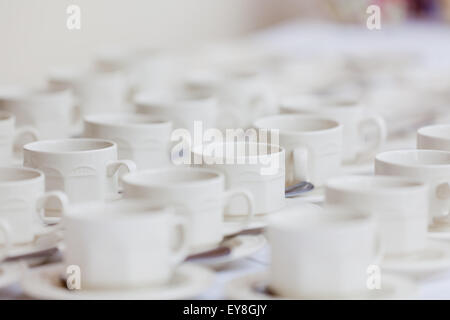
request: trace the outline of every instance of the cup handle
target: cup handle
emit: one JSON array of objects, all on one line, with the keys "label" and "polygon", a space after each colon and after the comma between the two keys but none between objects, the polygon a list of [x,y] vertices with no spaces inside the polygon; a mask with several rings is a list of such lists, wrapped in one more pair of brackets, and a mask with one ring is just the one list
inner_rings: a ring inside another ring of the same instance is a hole
[{"label": "cup handle", "polygon": [[33,127],[29,126],[18,128],[15,130],[13,146],[16,154],[20,152],[18,151],[21,150],[23,146],[19,145],[19,139],[24,136],[26,135],[30,135],[32,137],[32,141],[38,141],[40,136],[38,130]]},{"label": "cup handle", "polygon": [[107,167],[107,173],[108,177],[111,177],[116,174],[118,170],[122,167],[124,167],[129,171],[127,172],[132,172],[136,171],[136,164],[131,160],[115,160],[109,162],[106,167]]},{"label": "cup handle", "polygon": [[173,251],[172,262],[172,266],[176,266],[177,265],[185,260],[189,253],[189,244],[187,240],[187,219],[181,216],[177,215],[173,216],[174,221],[173,223],[175,228],[180,227],[181,236],[180,240],[180,244],[179,248]]},{"label": "cup handle", "polygon": [[11,246],[11,242],[12,232],[11,228],[8,222],[6,221],[0,220],[0,232],[2,232],[4,236],[5,244],[4,242],[4,247],[0,254],[0,260],[7,256],[9,250]]},{"label": "cup handle", "polygon": [[[110,177],[114,176],[118,171],[121,167],[125,167],[129,173],[132,172],[136,171],[137,167],[134,161],[130,160],[113,160],[115,161],[111,161],[106,165],[107,171],[107,176]],[[119,179],[119,186],[117,191],[119,194],[122,190],[121,189],[121,182]]]},{"label": "cup handle", "polygon": [[[440,200],[446,201],[450,200],[450,183],[448,182],[439,182],[434,189],[434,192],[437,199]],[[441,215],[436,217],[436,216],[430,218],[436,218],[448,216],[450,209],[450,208],[448,208],[446,214],[442,213]]]},{"label": "cup handle", "polygon": [[387,130],[386,123],[383,117],[376,115],[369,115],[360,121],[358,128],[358,132],[362,135],[364,128],[370,126],[374,126],[376,129],[376,138],[372,141],[367,144],[361,151],[359,151],[356,157],[357,161],[369,158],[377,152],[384,144],[386,140],[387,136]]},{"label": "cup handle", "polygon": [[[45,216],[45,206],[47,202],[51,199],[56,199],[60,202],[62,210],[61,209],[62,213],[66,212],[69,204],[69,200],[66,194],[60,191],[50,191],[45,193],[38,198],[36,202],[36,211],[41,222],[46,226],[55,222],[51,220]],[[60,217],[57,221],[58,225],[54,226],[55,231],[58,231],[60,228]]]},{"label": "cup handle", "polygon": [[254,211],[255,203],[254,198],[252,193],[245,189],[240,188],[236,188],[231,190],[225,191],[223,196],[226,204],[234,198],[239,196],[243,196],[246,199],[247,203],[247,213],[246,218],[243,223],[242,225],[242,229],[246,229],[245,228],[251,221],[254,215]]},{"label": "cup handle", "polygon": [[304,147],[298,147],[293,150],[293,165],[294,181],[296,182],[300,182],[305,181],[310,182],[309,168],[310,162],[310,158],[309,160],[310,155],[308,149]]}]

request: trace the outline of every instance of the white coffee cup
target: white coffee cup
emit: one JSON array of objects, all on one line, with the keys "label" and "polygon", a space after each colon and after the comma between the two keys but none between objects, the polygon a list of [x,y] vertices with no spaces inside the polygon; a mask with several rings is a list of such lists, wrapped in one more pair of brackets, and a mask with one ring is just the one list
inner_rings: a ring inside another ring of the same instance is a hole
[{"label": "white coffee cup", "polygon": [[39,217],[42,216],[44,207],[47,201],[51,199],[56,199],[63,207],[67,207],[68,200],[64,193],[56,191],[45,192],[45,183],[44,174],[40,171],[32,169],[26,168],[0,167],[0,220],[7,224],[7,229],[9,230],[8,241],[11,244],[22,244],[30,242],[34,239],[35,233],[35,225],[39,222]]},{"label": "white coffee cup", "polygon": [[[285,206],[285,169],[284,150],[278,146],[261,143],[241,142],[216,142],[209,144],[194,147],[192,151],[194,165],[206,168],[211,168],[220,171],[225,175],[227,188],[245,188],[252,194],[255,200],[255,214],[266,214],[279,210]],[[226,210],[226,214],[238,216],[246,213],[246,205],[243,199],[236,198],[232,200]]]},{"label": "white coffee cup", "polygon": [[31,90],[21,94],[13,95],[8,98],[4,97],[0,106],[0,110],[9,112],[14,114],[16,119],[16,125],[18,128],[25,127],[31,127],[35,129],[40,139],[68,138],[72,133],[75,118],[73,106],[74,102],[71,91],[66,89],[46,89]]},{"label": "white coffee cup", "polygon": [[56,68],[51,71],[48,80],[49,87],[55,89],[69,89],[73,92],[75,100],[74,102],[76,110],[78,116],[77,120],[81,120],[81,116],[98,113],[113,112],[120,112],[125,111],[126,107],[125,103],[127,91],[126,80],[123,74],[119,71],[111,71],[105,72],[83,68],[78,69],[68,68]]},{"label": "white coffee cup", "polygon": [[71,202],[75,203],[109,199],[118,197],[118,184],[117,173],[120,167],[124,167],[129,171],[133,171],[137,168],[132,160],[117,160],[117,144],[111,141],[99,139],[83,139],[76,139],[44,140],[24,145],[24,166],[39,169],[45,173],[46,181],[46,190],[60,190],[65,192],[69,198]]},{"label": "white coffee cup", "polygon": [[450,198],[450,152],[434,150],[417,150],[411,149],[409,150],[400,150],[383,152],[378,154],[375,159],[375,174],[380,175],[401,176],[416,179],[425,182],[429,184],[429,223],[434,218],[444,217],[449,214]]},{"label": "white coffee cup", "polygon": [[217,101],[214,97],[210,96],[169,93],[162,93],[154,94],[147,92],[143,92],[136,95],[134,100],[137,113],[162,117],[172,121],[175,129],[187,129],[192,135],[194,132],[195,121],[201,124],[203,130],[215,127],[217,112]]},{"label": "white coffee cup", "polygon": [[84,117],[84,137],[105,139],[115,141],[118,146],[118,155],[119,159],[132,159],[140,169],[149,169],[165,167],[171,165],[170,153],[172,125],[170,121],[165,120],[151,116],[131,114],[98,114]]},{"label": "white coffee cup", "polygon": [[420,251],[425,247],[427,237],[428,217],[428,187],[425,183],[407,178],[379,176],[343,176],[328,179],[325,190],[325,204],[329,207],[336,206],[371,213],[376,217],[382,246],[386,254],[408,254]]},{"label": "white coffee cup", "polygon": [[21,145],[20,140],[25,137],[30,136],[34,141],[38,140],[38,134],[36,130],[31,127],[23,127],[19,129],[15,129],[15,116],[8,112],[0,112],[0,165],[12,165],[13,159],[19,156],[14,153],[19,153],[18,150]]},{"label": "white coffee cup", "polygon": [[[70,206],[63,215],[62,222],[64,233],[65,252],[64,256],[65,264],[79,266],[81,273],[81,289],[98,289],[144,287],[162,285],[169,281],[173,273],[174,268],[186,258],[188,250],[188,245],[186,241],[186,224],[181,217],[176,217],[173,213],[174,209],[151,206],[142,202],[120,200],[112,203],[93,203]],[[179,249],[174,250],[170,247],[174,239],[180,239]],[[182,233],[177,237],[176,226],[181,226]]]},{"label": "white coffee cup", "polygon": [[266,117],[259,119],[254,122],[254,127],[260,130],[269,130],[276,134],[279,133],[279,143],[286,151],[286,185],[291,185],[303,181],[307,181],[312,183],[317,187],[323,186],[326,180],[330,177],[338,173],[342,160],[343,134],[341,125],[335,121],[322,118],[317,116],[284,114]]},{"label": "white coffee cup", "polygon": [[[285,98],[281,104],[281,109],[282,113],[314,114],[323,117],[334,120],[341,124],[343,128],[344,141],[343,146],[343,161],[350,162],[370,158],[382,147],[386,140],[387,132],[385,121],[381,116],[374,114],[368,114],[362,104],[357,101],[349,99],[338,99],[322,103],[318,102],[314,103],[305,96],[295,96]],[[372,127],[376,129],[376,133],[372,139],[364,142],[362,138],[366,130]]]},{"label": "white coffee cup", "polygon": [[420,128],[417,132],[417,149],[430,149],[435,150],[450,151],[450,125],[444,124],[440,124],[434,125],[427,126]]},{"label": "white coffee cup", "polygon": [[372,216],[352,211],[327,211],[321,214],[314,210],[307,210],[303,209],[300,213],[291,208],[289,212],[270,217],[267,233],[268,239],[271,249],[271,259],[269,281],[269,286],[278,295],[292,299],[307,298],[319,299],[336,298],[344,298],[354,294],[359,295],[367,291],[367,268],[381,258],[381,248],[376,237],[376,225],[375,220]]},{"label": "white coffee cup", "polygon": [[144,198],[155,206],[175,206],[178,213],[188,218],[187,231],[187,237],[192,249],[199,249],[212,247],[222,241],[224,232],[223,225],[224,208],[231,199],[238,196],[243,196],[247,203],[247,216],[249,220],[253,213],[254,203],[252,195],[246,189],[237,189],[225,190],[225,176],[216,170],[198,168],[174,167],[162,169],[146,170],[124,175],[122,179],[124,190],[124,198]]}]

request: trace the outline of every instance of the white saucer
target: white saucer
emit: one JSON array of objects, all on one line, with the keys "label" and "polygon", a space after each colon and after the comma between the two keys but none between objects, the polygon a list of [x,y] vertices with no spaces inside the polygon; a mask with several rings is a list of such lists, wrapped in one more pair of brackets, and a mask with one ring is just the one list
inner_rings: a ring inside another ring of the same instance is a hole
[{"label": "white saucer", "polygon": [[418,278],[427,276],[447,270],[450,270],[450,246],[447,244],[442,242],[429,240],[424,250],[413,254],[402,256],[390,256],[384,257],[381,266],[382,271],[399,273]]},{"label": "white saucer", "polygon": [[178,267],[171,282],[166,286],[130,289],[102,290],[68,290],[65,285],[61,280],[60,276],[64,270],[63,264],[56,264],[29,270],[22,279],[21,284],[25,294],[35,298],[44,299],[54,299],[75,300],[79,299],[90,300],[99,300],[103,299],[110,300],[154,300],[162,299],[165,300],[193,298],[203,293],[212,283],[214,279],[214,273],[206,268],[192,264],[184,264]]},{"label": "white saucer", "polygon": [[222,255],[213,255],[210,257],[204,257],[190,260],[194,263],[214,268],[221,268],[234,262],[241,259],[248,257],[252,255],[261,249],[266,245],[267,241],[263,235],[259,234],[260,235],[240,235],[226,240],[221,243],[221,246],[225,246],[231,248],[230,252]]},{"label": "white saucer", "polygon": [[[49,232],[36,235],[34,241],[29,243],[13,245],[9,250],[7,254],[7,258],[13,258],[18,256],[27,255],[39,252],[58,248],[61,240],[62,239],[60,234],[55,232]],[[35,265],[40,263],[49,257],[36,257],[27,259],[30,264]]]},{"label": "white saucer", "polygon": [[4,263],[0,265],[0,288],[5,288],[19,281],[22,274],[26,269],[26,267],[23,263],[19,262],[11,262],[9,263]]},{"label": "white saucer", "polygon": [[[239,300],[270,300],[291,299],[289,298],[281,297],[269,292],[267,280],[267,273],[263,272],[254,274],[247,275],[234,279],[227,284],[225,288],[225,294],[227,298]],[[374,300],[397,299],[413,299],[417,294],[417,288],[413,281],[394,275],[384,275],[381,276],[381,289],[368,290],[363,293],[346,297],[342,297],[339,299],[358,300]]]},{"label": "white saucer", "polygon": [[374,159],[364,160],[366,161],[347,163],[343,164],[341,168],[341,172],[343,175],[350,174],[373,174],[374,170]]}]

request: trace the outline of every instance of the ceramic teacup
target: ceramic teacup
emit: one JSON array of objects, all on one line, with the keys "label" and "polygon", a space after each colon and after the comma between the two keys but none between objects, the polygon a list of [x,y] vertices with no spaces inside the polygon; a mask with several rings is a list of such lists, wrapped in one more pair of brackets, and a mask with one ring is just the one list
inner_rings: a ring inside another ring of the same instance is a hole
[{"label": "ceramic teacup", "polygon": [[38,135],[37,131],[30,127],[23,127],[19,129],[15,129],[15,116],[8,112],[0,112],[0,165],[11,165],[14,158],[19,158],[14,154],[17,153],[20,145],[20,140],[26,136],[30,136],[34,141],[38,139]]},{"label": "ceramic teacup", "polygon": [[40,222],[39,218],[43,213],[44,205],[51,199],[56,199],[63,207],[67,207],[68,200],[64,193],[56,191],[45,192],[45,180],[43,172],[37,170],[26,168],[0,167],[0,220],[7,224],[10,232],[8,240],[10,244],[22,244],[30,242],[34,239],[36,228],[36,224]]},{"label": "ceramic teacup", "polygon": [[279,133],[279,143],[286,151],[286,185],[291,185],[304,181],[312,182],[316,187],[324,186],[325,180],[339,172],[342,159],[343,135],[342,130],[342,126],[334,120],[330,120],[316,116],[286,114],[282,115],[271,116],[259,119],[254,122],[255,129],[264,130],[271,130],[274,134]]},{"label": "ceramic teacup", "polygon": [[74,95],[74,103],[77,116],[76,120],[80,121],[82,116],[98,113],[113,112],[119,112],[124,111],[127,91],[126,83],[124,75],[119,71],[110,71],[106,72],[95,70],[81,68],[76,70],[72,68],[54,68],[50,73],[48,79],[48,84],[50,88],[59,90],[70,89]]},{"label": "ceramic teacup", "polygon": [[[81,289],[100,289],[141,287],[163,285],[169,281],[176,266],[186,258],[188,246],[186,240],[186,225],[182,218],[174,215],[174,210],[169,208],[157,207],[141,202],[120,200],[112,203],[93,203],[70,206],[64,213],[62,220],[64,231],[65,255],[64,259],[67,266],[74,265],[79,266],[81,273]],[[174,239],[178,239],[180,243],[175,251],[171,246]],[[177,227],[181,226],[181,235],[177,235],[179,231]]]},{"label": "ceramic teacup", "polygon": [[374,176],[342,176],[329,179],[325,189],[325,204],[329,207],[335,206],[369,212],[376,217],[382,245],[386,254],[396,255],[408,254],[420,251],[425,247],[427,237],[428,215],[428,187],[425,183],[411,179],[398,177]]},{"label": "ceramic teacup", "polygon": [[247,216],[250,220],[253,213],[254,203],[251,193],[244,189],[237,189],[225,190],[225,178],[223,174],[215,170],[199,168],[182,168],[175,167],[162,169],[146,170],[124,175],[122,179],[124,190],[124,198],[144,198],[154,205],[161,206],[175,206],[178,213],[188,219],[187,229],[190,246],[194,250],[212,247],[222,241],[224,233],[223,226],[224,207],[229,203],[230,199],[240,196],[244,197],[247,203]]},{"label": "ceramic teacup", "polygon": [[[216,142],[209,144],[194,147],[192,151],[194,166],[198,166],[206,168],[211,168],[221,172],[225,175],[227,188],[237,188],[242,187],[248,190],[253,196],[255,200],[255,214],[266,214],[279,210],[285,206],[285,169],[284,150],[278,146],[261,143],[256,143],[240,141],[241,142]],[[236,216],[242,215],[246,213],[246,205],[243,199],[236,198],[232,200],[226,210],[226,214]]]},{"label": "ceramic teacup", "polygon": [[444,124],[437,125],[433,125],[427,126],[420,128],[417,132],[417,149],[428,149],[437,150],[450,151],[450,125]]},{"label": "ceramic teacup", "polygon": [[20,128],[25,126],[34,128],[37,132],[40,139],[45,139],[68,138],[72,133],[75,116],[73,107],[74,103],[72,92],[66,89],[46,89],[31,90],[20,95],[14,95],[4,99],[0,105],[0,110],[9,112],[14,114],[16,118],[16,126]]},{"label": "ceramic teacup", "polygon": [[271,249],[271,259],[269,281],[269,287],[278,295],[292,299],[307,298],[319,299],[336,298],[342,298],[366,292],[367,272],[369,266],[378,263],[381,256],[381,248],[376,237],[376,223],[372,216],[357,212],[349,211],[326,211],[320,215],[316,210],[304,210],[300,213],[295,212],[295,208],[290,208],[288,212],[270,217],[267,233],[268,239]]},{"label": "ceramic teacup", "polygon": [[157,94],[151,94],[147,92],[137,94],[134,101],[137,113],[163,117],[172,121],[175,129],[181,128],[187,130],[192,134],[194,131],[195,122],[201,123],[202,129],[215,128],[217,113],[217,101],[214,97],[207,95],[195,95],[181,93],[179,94],[167,94],[163,93]]},{"label": "ceramic teacup", "polygon": [[401,176],[416,179],[425,182],[429,184],[429,222],[431,223],[433,218],[437,218],[447,216],[449,212],[450,200],[450,188],[449,184],[450,178],[450,152],[434,150],[401,150],[382,152],[377,155],[375,161],[375,174],[380,175]]},{"label": "ceramic teacup", "polygon": [[117,160],[117,145],[113,141],[98,139],[83,139],[76,139],[44,140],[24,145],[24,166],[41,170],[45,173],[46,181],[46,190],[60,190],[65,192],[69,198],[71,202],[75,203],[109,199],[113,199],[118,197],[118,184],[117,173],[121,166],[130,172],[136,169],[135,163],[130,160]]},{"label": "ceramic teacup", "polygon": [[[282,113],[315,114],[330,119],[334,120],[343,125],[344,144],[343,142],[343,161],[350,162],[371,157],[382,147],[386,139],[387,131],[385,121],[381,116],[373,114],[367,114],[363,105],[357,101],[350,99],[339,99],[322,103],[316,103],[316,104],[303,96],[295,96],[291,97],[286,97],[281,104],[281,109]],[[376,129],[376,134],[368,141],[362,141],[365,132],[372,127]]]},{"label": "ceramic teacup", "polygon": [[118,147],[118,155],[119,159],[132,159],[140,169],[149,169],[165,167],[171,165],[170,154],[172,123],[169,121],[145,115],[127,114],[100,114],[88,116],[84,118],[84,137],[91,138],[98,138],[111,140],[117,143]]}]

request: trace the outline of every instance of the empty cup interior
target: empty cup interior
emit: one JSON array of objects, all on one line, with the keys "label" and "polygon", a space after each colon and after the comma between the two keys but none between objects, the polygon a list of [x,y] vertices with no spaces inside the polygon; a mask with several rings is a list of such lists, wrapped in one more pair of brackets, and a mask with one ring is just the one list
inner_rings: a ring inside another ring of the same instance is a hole
[{"label": "empty cup interior", "polygon": [[336,121],[314,117],[305,116],[283,115],[277,116],[264,118],[259,120],[255,122],[256,127],[263,129],[277,129],[284,132],[301,133],[318,132],[329,129],[336,128],[340,125]]},{"label": "empty cup interior", "polygon": [[34,142],[26,145],[24,147],[25,150],[48,153],[73,153],[89,151],[100,150],[113,147],[114,143],[106,140],[88,139],[65,139],[61,140],[51,140]]},{"label": "empty cup interior", "polygon": [[19,182],[19,181],[30,180],[39,178],[43,177],[43,174],[37,170],[21,168],[0,168],[0,183]]},{"label": "empty cup interior", "polygon": [[123,179],[128,183],[140,185],[152,185],[176,187],[177,186],[184,186],[195,183],[210,182],[216,180],[222,181],[223,177],[221,173],[209,169],[185,168],[176,168],[172,169],[152,170],[146,171],[142,171],[124,176]]},{"label": "empty cup interior", "polygon": [[392,151],[379,154],[376,158],[381,161],[385,162],[399,165],[416,166],[441,166],[450,165],[450,152],[441,151],[433,150],[401,150],[399,151]]}]

